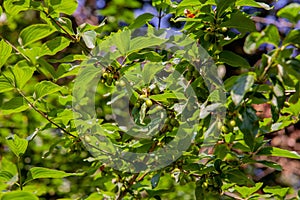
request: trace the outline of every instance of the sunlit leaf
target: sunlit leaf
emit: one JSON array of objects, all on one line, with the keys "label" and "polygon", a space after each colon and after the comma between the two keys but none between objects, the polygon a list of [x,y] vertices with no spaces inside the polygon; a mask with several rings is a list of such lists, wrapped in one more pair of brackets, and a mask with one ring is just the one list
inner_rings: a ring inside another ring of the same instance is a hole
[{"label": "sunlit leaf", "polygon": [[42,45],[42,48],[39,56],[48,55],[54,55],[58,52],[64,49],[69,46],[70,42],[70,40],[64,37],[57,37],[53,39],[48,41]]},{"label": "sunlit leaf", "polygon": [[253,75],[251,74],[245,74],[243,75],[242,75],[238,78],[233,86],[231,91],[231,95],[232,99],[235,104],[235,105],[239,105],[243,99],[245,94],[249,91],[253,84],[255,79]]},{"label": "sunlit leaf", "polygon": [[18,157],[20,157],[24,154],[26,150],[28,145],[28,141],[26,139],[20,138],[16,135],[12,135],[14,136],[10,136],[6,138],[6,142],[11,151]]},{"label": "sunlit leaf", "polygon": [[12,49],[12,47],[3,40],[1,40],[0,43],[0,69],[1,71],[1,67],[5,64],[11,53]]},{"label": "sunlit leaf", "polygon": [[277,12],[277,16],[279,17],[288,19],[291,22],[296,24],[300,19],[300,6],[299,2],[297,3],[291,3],[281,9]]},{"label": "sunlit leaf", "polygon": [[41,81],[43,82],[39,82],[35,87],[35,91],[36,97],[37,99],[56,92],[61,90],[61,86],[60,86],[49,81]]},{"label": "sunlit leaf", "polygon": [[300,159],[300,155],[296,152],[294,151],[290,151],[285,149],[281,149],[276,147],[265,147],[258,151],[257,155],[263,155],[274,156],[283,157],[287,158]]},{"label": "sunlit leaf", "polygon": [[19,36],[19,42],[24,46],[26,46],[34,42],[44,38],[48,36],[54,32],[55,30],[50,26],[46,24],[34,24],[27,27],[22,30]]},{"label": "sunlit leaf", "polygon": [[22,191],[12,191],[14,192],[9,192],[4,194],[1,198],[1,200],[38,200],[39,198],[33,194],[28,192]]},{"label": "sunlit leaf", "polygon": [[82,173],[68,173],[63,171],[52,169],[40,167],[34,167],[30,169],[27,175],[28,178],[27,178],[26,182],[28,182],[35,179],[44,178],[62,178],[70,176],[80,176],[84,174]]},{"label": "sunlit leaf", "polygon": [[15,97],[10,100],[6,102],[1,106],[1,110],[2,114],[9,115],[7,114],[18,113],[26,110],[30,107],[29,106],[25,100],[24,101],[23,97]]},{"label": "sunlit leaf", "polygon": [[241,194],[243,198],[249,197],[252,194],[258,190],[262,187],[263,183],[256,183],[254,187],[248,187],[244,186],[240,187],[241,186],[235,186],[235,190]]}]

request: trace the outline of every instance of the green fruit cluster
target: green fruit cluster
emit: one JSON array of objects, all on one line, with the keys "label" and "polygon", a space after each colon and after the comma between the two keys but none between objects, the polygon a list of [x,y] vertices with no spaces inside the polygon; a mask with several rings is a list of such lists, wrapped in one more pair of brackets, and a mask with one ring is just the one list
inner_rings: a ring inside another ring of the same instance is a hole
[{"label": "green fruit cluster", "polygon": [[179,125],[180,125],[178,120],[175,117],[174,112],[170,112],[169,110],[168,115],[167,119],[166,117],[164,124],[161,127],[160,132],[162,133],[171,132],[175,127],[179,127]]},{"label": "green fruit cluster", "polygon": [[119,80],[118,82],[119,77],[119,73],[116,69],[112,68],[113,69],[106,68],[103,72],[101,78],[101,83],[103,83],[107,85],[107,86],[111,86],[113,84],[121,86],[125,86],[125,84],[126,84],[124,80]]},{"label": "green fruit cluster", "polygon": [[223,185],[222,180],[219,174],[209,173],[209,174],[202,176],[197,185],[199,186],[197,187],[201,187],[204,192],[211,193],[220,194],[222,185]]},{"label": "green fruit cluster", "polygon": [[233,119],[229,120],[228,120],[224,123],[226,124],[221,127],[221,131],[226,134],[233,131],[233,130],[236,125],[236,121]]}]

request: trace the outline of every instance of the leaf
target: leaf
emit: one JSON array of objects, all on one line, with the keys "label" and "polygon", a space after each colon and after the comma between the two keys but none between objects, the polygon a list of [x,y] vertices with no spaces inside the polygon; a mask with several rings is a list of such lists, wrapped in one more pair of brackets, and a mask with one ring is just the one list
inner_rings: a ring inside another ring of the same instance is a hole
[{"label": "leaf", "polygon": [[261,160],[257,161],[257,162],[262,164],[268,167],[274,168],[275,169],[279,171],[282,171],[282,167],[278,164],[277,163],[265,160]]},{"label": "leaf", "polygon": [[298,3],[291,3],[281,9],[277,12],[277,16],[279,17],[288,19],[289,21],[295,24],[300,20],[300,4]]},{"label": "leaf", "polygon": [[113,44],[115,44],[117,48],[122,55],[124,55],[128,52],[130,48],[131,32],[129,29],[125,29],[125,30],[117,32],[117,33],[113,35],[112,39]]},{"label": "leaf", "polygon": [[53,65],[49,64],[45,58],[42,57],[38,59],[39,68],[38,68],[46,77],[50,79],[50,78],[55,79],[53,78],[57,78],[56,73],[56,72]]},{"label": "leaf", "polygon": [[23,97],[16,97],[6,102],[2,105],[1,110],[2,114],[6,115],[14,113],[18,113],[28,109],[29,107],[29,106],[25,100],[24,101]]},{"label": "leaf", "polygon": [[238,6],[249,6],[253,7],[264,8],[265,10],[269,10],[272,8],[269,5],[261,2],[257,2],[254,0],[237,0],[235,5]]},{"label": "leaf", "polygon": [[22,30],[19,36],[19,43],[25,47],[26,46],[34,42],[44,38],[56,31],[50,26],[46,24],[34,24],[27,27]]},{"label": "leaf", "polygon": [[[73,35],[75,34],[72,26],[72,22],[69,18],[63,17],[58,18],[57,20],[61,26],[60,28],[55,22],[54,25],[55,27],[56,25],[57,30],[63,33],[65,33],[65,30],[68,34]],[[61,28],[62,26],[64,29],[64,30]]]},{"label": "leaf", "polygon": [[81,176],[85,173],[69,173],[62,171],[51,169],[40,167],[34,167],[30,169],[27,175],[28,178],[27,179],[24,184],[25,184],[30,181],[33,180],[41,178],[63,178],[71,176]]},{"label": "leaf", "polygon": [[0,93],[9,91],[13,89],[15,88],[11,85],[11,84],[5,77],[1,76],[0,77]]},{"label": "leaf", "polygon": [[250,147],[251,151],[253,151],[255,146],[255,137],[258,131],[259,126],[258,119],[256,112],[253,107],[245,107],[247,108],[242,108],[240,111],[240,113],[242,117],[241,119],[239,118],[237,123],[239,128],[243,133],[244,140],[246,144]]},{"label": "leaf", "polygon": [[161,174],[159,173],[155,174],[151,179],[151,183],[152,189],[156,188],[159,182]]},{"label": "leaf", "polygon": [[11,151],[18,157],[20,157],[24,154],[26,150],[28,145],[28,141],[26,139],[20,138],[16,135],[11,136],[6,138],[6,142]]},{"label": "leaf", "polygon": [[87,31],[83,33],[82,37],[87,47],[93,49],[95,46],[97,33],[93,30],[89,30],[91,31]]},{"label": "leaf", "polygon": [[244,74],[246,75],[241,75],[236,81],[232,88],[231,92],[231,96],[233,101],[236,106],[240,104],[243,99],[245,95],[251,88],[254,83],[254,75],[250,74]]},{"label": "leaf", "polygon": [[39,198],[33,194],[28,192],[22,191],[15,191],[11,192],[5,193],[4,194],[1,198],[0,200],[39,200]]},{"label": "leaf", "polygon": [[17,88],[22,89],[25,85],[32,77],[35,70],[34,68],[30,67],[22,67],[16,66],[12,68],[12,71],[14,76],[15,82]]},{"label": "leaf", "polygon": [[163,44],[166,40],[161,38],[154,37],[150,37],[150,36],[148,37],[139,37],[133,38],[130,42],[130,52],[136,51],[142,49],[159,45]]},{"label": "leaf", "polygon": [[164,66],[158,63],[157,63],[149,62],[151,63],[146,63],[144,66],[143,70],[142,71],[142,77],[145,84],[150,84],[150,83],[155,76],[155,74],[162,70],[164,67]]},{"label": "leaf", "polygon": [[224,27],[231,28],[235,28],[243,34],[249,32],[256,31],[255,25],[253,21],[247,17],[241,12],[240,11],[238,12],[233,13],[229,19],[229,20],[226,21],[220,24],[222,25],[219,26]]},{"label": "leaf", "polygon": [[0,71],[1,69],[1,68],[6,62],[10,55],[11,55],[12,47],[3,40],[1,40],[0,43]]},{"label": "leaf", "polygon": [[70,54],[72,55],[68,55],[61,59],[48,59],[49,62],[54,63],[64,63],[68,62],[81,61],[86,60],[89,58],[85,55],[77,54]]},{"label": "leaf", "polygon": [[54,93],[61,90],[62,89],[61,86],[55,84],[49,81],[43,81],[36,84],[35,89],[36,100],[37,99],[38,99],[50,94]]},{"label": "leaf", "polygon": [[261,33],[257,32],[254,32],[248,35],[245,41],[244,47],[244,51],[248,54],[250,54],[254,53],[257,48],[259,48],[260,45],[265,44],[265,43],[274,45],[277,48],[280,42],[280,36],[277,27],[274,25],[268,25]]},{"label": "leaf", "polygon": [[256,155],[262,155],[275,156],[289,158],[296,159],[300,159],[300,155],[296,152],[278,148],[276,147],[271,147],[267,146],[269,147],[265,147],[261,149],[260,149]]},{"label": "leaf", "polygon": [[236,186],[235,185],[235,190],[241,194],[243,198],[247,198],[248,197],[252,194],[260,189],[263,185],[263,183],[256,183],[254,187],[250,187],[242,186],[244,187]]},{"label": "leaf", "polygon": [[237,169],[231,169],[227,171],[224,171],[224,174],[227,179],[231,182],[236,183],[238,185],[254,185],[254,184],[253,180],[249,179],[244,173]]},{"label": "leaf", "polygon": [[225,50],[220,53],[219,58],[220,61],[230,65],[231,66],[236,67],[240,67],[249,68],[250,66],[247,60],[240,56],[230,51]]},{"label": "leaf", "polygon": [[78,5],[76,0],[47,0],[48,4],[49,8],[50,6],[50,11],[55,11],[57,13],[63,13],[68,15],[72,15],[75,11]]},{"label": "leaf", "polygon": [[135,29],[140,27],[144,25],[154,17],[154,15],[150,13],[145,13],[141,15],[140,15],[135,19],[133,23],[129,25],[130,30],[131,29]]},{"label": "leaf", "polygon": [[223,16],[222,15],[226,10],[228,8],[232,6],[232,4],[233,6],[236,0],[219,0],[217,4],[217,17]]},{"label": "leaf", "polygon": [[292,29],[284,39],[283,42],[284,45],[291,44],[289,43],[294,44],[298,44],[299,47],[300,45],[300,39],[299,41],[300,35],[300,30],[298,29],[294,29],[293,31]]},{"label": "leaf", "polygon": [[0,171],[0,183],[3,182],[7,182],[12,179],[14,175],[7,171]]},{"label": "leaf", "polygon": [[2,159],[1,162],[0,166],[1,171],[6,171],[13,175],[14,176],[16,176],[18,174],[18,170],[16,164],[9,160],[5,157],[0,158]]},{"label": "leaf", "polygon": [[60,36],[48,41],[42,45],[42,48],[39,57],[46,55],[54,55],[58,52],[63,50],[64,49],[69,46],[70,42],[70,40],[64,37]]},{"label": "leaf", "polygon": [[270,193],[274,195],[277,195],[283,198],[284,197],[285,197],[288,192],[290,188],[288,187],[282,188],[284,187],[276,186],[267,186],[263,188],[263,191],[266,193]]},{"label": "leaf", "polygon": [[26,10],[30,7],[30,0],[6,0],[4,1],[3,2],[4,8],[6,12],[7,13],[12,16],[16,16],[19,12]]}]

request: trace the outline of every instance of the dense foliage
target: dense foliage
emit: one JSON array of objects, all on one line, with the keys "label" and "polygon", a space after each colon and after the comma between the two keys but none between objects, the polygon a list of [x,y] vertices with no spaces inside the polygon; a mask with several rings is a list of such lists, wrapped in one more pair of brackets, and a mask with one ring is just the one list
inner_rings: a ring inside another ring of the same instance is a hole
[{"label": "dense foliage", "polygon": [[[112,0],[100,13],[108,17],[98,26],[85,24],[75,27],[70,18],[78,6],[75,0],[5,0],[0,8],[0,116],[1,152],[0,177],[1,199],[138,199],[287,199],[297,199],[296,191],[291,187],[269,185],[265,182],[254,180],[255,162],[281,172],[282,166],[260,156],[278,156],[294,159],[300,159],[299,153],[270,146],[265,136],[298,122],[300,111],[300,58],[298,54],[300,45],[300,29],[293,28],[299,21],[300,4],[292,3],[279,10],[276,17],[290,21],[292,28],[282,34],[276,26],[271,24],[258,31],[250,15],[244,11],[251,6],[260,10],[271,10],[272,6],[252,0],[184,0],[180,2],[165,0],[153,0],[152,5],[156,10],[157,16],[152,13],[145,13],[134,19],[132,9],[142,5],[137,1]],[[264,49],[255,62],[227,49],[233,42],[244,39],[243,51],[250,56],[259,50]],[[185,24],[179,32],[160,28],[162,19],[171,16],[170,23],[175,26]],[[259,105],[270,106],[271,114],[259,116],[253,106]],[[119,21],[128,25],[119,29]],[[154,18],[157,22],[155,28],[151,25]]]}]

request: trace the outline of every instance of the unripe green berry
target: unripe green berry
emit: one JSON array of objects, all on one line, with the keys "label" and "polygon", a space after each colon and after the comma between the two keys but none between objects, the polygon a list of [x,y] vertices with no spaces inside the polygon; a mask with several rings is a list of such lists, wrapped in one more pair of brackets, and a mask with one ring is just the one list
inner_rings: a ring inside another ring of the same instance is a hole
[{"label": "unripe green berry", "polygon": [[226,33],[228,29],[226,28],[228,27],[222,27],[221,30],[224,34],[225,31]]},{"label": "unripe green berry", "polygon": [[232,121],[231,119],[229,123],[230,127],[235,127],[236,125],[236,121],[232,119]]},{"label": "unripe green berry", "polygon": [[151,107],[153,104],[152,100],[148,99],[145,101],[145,102],[147,106],[147,107]]}]

